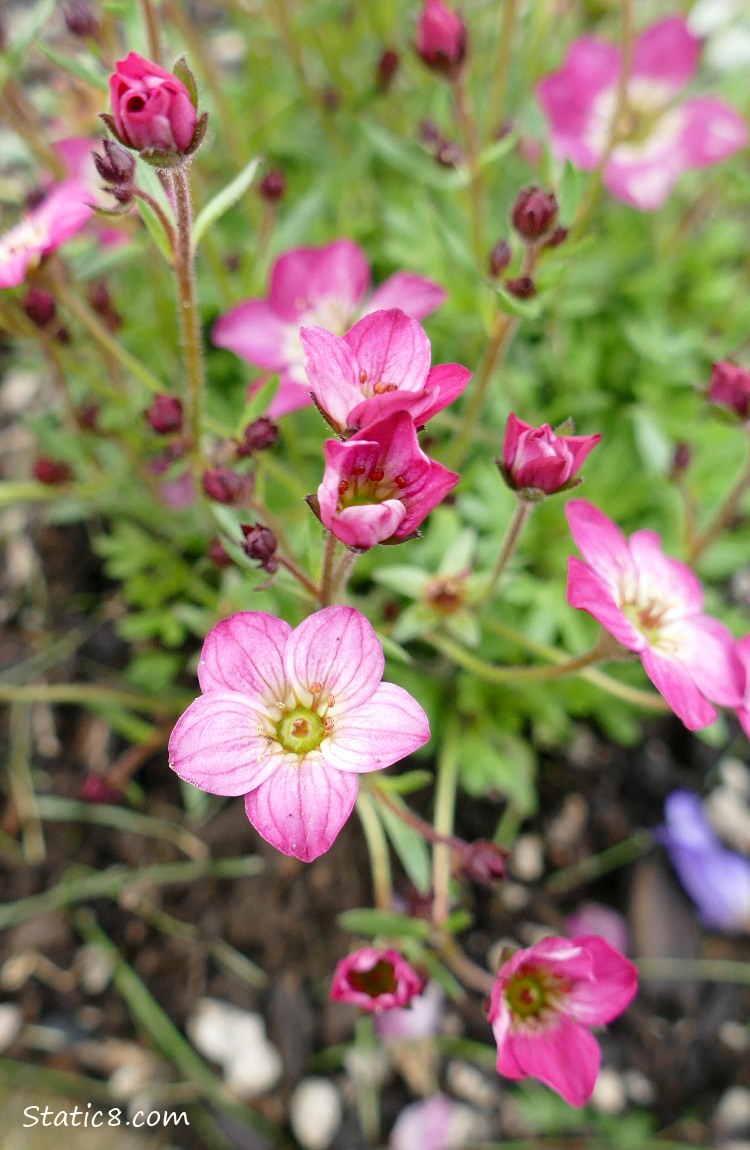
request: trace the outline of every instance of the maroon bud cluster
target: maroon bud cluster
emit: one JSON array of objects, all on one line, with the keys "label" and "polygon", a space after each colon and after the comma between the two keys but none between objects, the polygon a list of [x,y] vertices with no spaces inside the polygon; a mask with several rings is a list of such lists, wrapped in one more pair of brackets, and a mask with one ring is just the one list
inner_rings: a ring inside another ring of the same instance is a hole
[{"label": "maroon bud cluster", "polygon": [[122,145],[108,138],[101,140],[103,152],[92,152],[94,164],[98,173],[108,186],[109,190],[120,203],[126,204],[131,202],[136,170],[136,160],[130,151]]},{"label": "maroon bud cluster", "polygon": [[111,786],[102,774],[88,774],[84,780],[77,795],[81,801],[89,803],[114,804],[121,802],[124,797],[123,792],[118,788]]},{"label": "maroon bud cluster", "polygon": [[122,325],[122,317],[114,307],[110,293],[105,283],[101,280],[92,282],[87,289],[87,299],[92,309],[100,316],[108,330],[112,333],[118,332]]},{"label": "maroon bud cluster", "polygon": [[219,538],[215,537],[210,541],[207,550],[207,554],[209,559],[217,568],[222,569],[233,565],[233,560],[224,547]]},{"label": "maroon bud cluster", "polygon": [[219,503],[227,505],[238,505],[251,493],[253,484],[252,475],[241,475],[226,468],[218,467],[205,470],[202,479],[203,489],[207,497]]},{"label": "maroon bud cluster", "polygon": [[545,192],[535,185],[522,189],[518,195],[511,213],[511,222],[517,233],[528,243],[536,243],[546,237],[556,226],[559,210],[555,194]]},{"label": "maroon bud cluster", "polygon": [[396,51],[392,49],[385,49],[381,55],[376,68],[376,86],[380,92],[386,92],[391,85],[400,65],[399,57]]},{"label": "maroon bud cluster", "polygon": [[36,461],[33,468],[33,474],[37,481],[49,486],[58,486],[63,485],[71,481],[73,477],[73,472],[70,466],[66,462],[52,459],[46,456],[40,456]]},{"label": "maroon bud cluster", "polygon": [[244,549],[245,553],[249,558],[258,562],[260,567],[270,575],[277,571],[279,563],[275,556],[277,548],[277,539],[272,530],[260,524],[241,525],[241,529],[245,538]]},{"label": "maroon bud cluster", "polygon": [[244,430],[242,440],[237,449],[237,456],[246,457],[258,451],[267,449],[273,446],[278,442],[279,432],[277,424],[267,417],[261,417],[248,425]]},{"label": "maroon bud cluster", "polygon": [[22,306],[26,315],[35,326],[41,329],[48,327],[54,319],[57,311],[55,300],[49,293],[31,286],[26,293],[22,302]]},{"label": "maroon bud cluster", "polygon": [[508,267],[511,261],[512,255],[511,249],[509,243],[505,240],[501,238],[493,247],[488,258],[488,266],[490,275],[496,278],[502,274]]},{"label": "maroon bud cluster", "polygon": [[471,843],[467,843],[461,851],[459,867],[462,876],[471,881],[484,885],[491,886],[498,879],[505,877],[506,872],[505,861],[508,855],[507,851],[488,840],[477,840]]},{"label": "maroon bud cluster", "polygon": [[286,191],[286,178],[283,171],[277,168],[272,168],[266,174],[261,181],[258,188],[258,192],[262,199],[269,203],[275,203],[282,199]]},{"label": "maroon bud cluster", "polygon": [[505,288],[514,297],[521,300],[525,300],[535,297],[537,290],[534,281],[530,276],[520,276],[505,281]]},{"label": "maroon bud cluster", "polygon": [[86,39],[96,39],[100,30],[100,25],[93,7],[84,0],[68,0],[63,9],[64,18],[67,29],[74,36]]},{"label": "maroon bud cluster", "polygon": [[420,141],[433,156],[439,165],[443,167],[454,168],[458,167],[463,163],[464,155],[458,143],[443,136],[438,127],[433,121],[426,120],[421,122],[419,126],[418,137]]},{"label": "maroon bud cluster", "polygon": [[144,414],[147,421],[156,433],[162,435],[174,434],[181,431],[183,426],[183,404],[178,397],[166,393],[155,396],[150,408]]},{"label": "maroon bud cluster", "polygon": [[82,429],[88,431],[92,431],[96,429],[99,417],[99,406],[92,401],[81,406],[77,413],[77,422]]}]

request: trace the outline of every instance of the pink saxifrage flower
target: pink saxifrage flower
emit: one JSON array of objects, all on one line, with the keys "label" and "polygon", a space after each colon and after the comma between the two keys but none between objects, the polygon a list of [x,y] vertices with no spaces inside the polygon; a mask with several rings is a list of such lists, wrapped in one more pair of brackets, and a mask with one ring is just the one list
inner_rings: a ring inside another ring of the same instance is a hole
[{"label": "pink saxifrage flower", "polygon": [[381,681],[384,665],[383,649],[370,623],[354,608],[336,606],[317,611],[296,628],[264,612],[242,612],[220,622],[206,637],[197,673],[203,693],[177,722],[169,742],[169,763],[180,777],[209,793],[229,796],[244,795],[247,817],[259,833],[281,852],[309,862],[329,848],[351,812],[358,792],[357,774],[385,768],[408,755],[429,740],[429,724],[423,710],[402,687]]},{"label": "pink saxifrage flower", "polygon": [[229,350],[255,366],[280,375],[280,387],[267,411],[274,419],[310,404],[310,387],[304,370],[300,331],[302,327],[321,327],[340,336],[347,331],[357,318],[377,310],[399,308],[415,319],[423,319],[445,300],[445,290],[430,280],[408,272],[397,272],[377,288],[368,299],[370,269],[362,249],[347,238],[319,247],[303,247],[290,250],[279,257],[272,268],[268,298],[246,300],[222,315],[213,328],[212,339],[215,345]]},{"label": "pink saxifrage flower", "polygon": [[601,438],[599,434],[591,436],[558,435],[546,424],[536,428],[520,420],[511,412],[507,421],[502,451],[502,459],[498,461],[502,475],[509,486],[534,501],[545,495],[550,495],[570,488],[581,483],[575,477],[588,455]]},{"label": "pink saxifrage flower", "polygon": [[24,282],[28,271],[36,267],[44,256],[57,249],[83,228],[92,215],[90,190],[80,181],[71,179],[53,186],[39,206],[27,213],[21,221],[0,237],[0,288],[13,288]]},{"label": "pink saxifrage flower", "polygon": [[425,989],[425,981],[399,953],[392,949],[381,950],[369,945],[350,954],[337,964],[330,991],[330,999],[357,1006],[369,1012],[375,1013],[403,1008]]},{"label": "pink saxifrage flower", "polygon": [[328,440],[324,443],[325,471],[317,495],[320,520],[335,536],[349,547],[365,551],[381,542],[400,541],[413,536],[429,512],[440,503],[459,481],[459,476],[426,456],[419,446],[412,418],[407,412],[397,412],[382,419],[359,432],[346,441]]},{"label": "pink saxifrage flower", "polygon": [[115,71],[110,77],[109,84],[112,113],[116,130],[121,142],[139,152],[151,150],[181,154],[187,153],[193,143],[198,125],[198,118],[191,94],[183,82],[175,75],[133,51],[125,59],[116,62]]},{"label": "pink saxifrage flower", "polygon": [[471,377],[468,370],[457,364],[431,365],[430,342],[419,323],[399,309],[372,312],[363,318],[342,338],[320,327],[304,328],[300,331],[306,373],[317,403],[332,427],[339,433],[364,428],[394,411],[408,411],[416,426],[421,426],[460,395]]},{"label": "pink saxifrage flower", "polygon": [[616,525],[591,504],[580,499],[567,503],[566,512],[571,531],[585,562],[573,557],[569,558],[567,600],[571,606],[588,611],[626,648],[639,654],[647,675],[688,729],[701,729],[716,719],[715,704],[732,707],[739,703],[742,687],[742,674],[730,632],[721,622],[703,613],[703,595],[700,581],[686,565],[663,554],[658,534],[645,530],[637,531],[627,540]]},{"label": "pink saxifrage flower", "polygon": [[468,40],[465,24],[459,15],[440,0],[424,0],[416,31],[416,48],[421,59],[429,68],[450,80],[455,79],[459,74],[465,61]]},{"label": "pink saxifrage flower", "polygon": [[712,403],[734,413],[740,420],[747,421],[750,416],[750,370],[728,361],[719,361],[712,364],[711,373],[707,393],[708,400]]},{"label": "pink saxifrage flower", "polygon": [[[712,95],[677,102],[677,98],[697,70],[700,44],[680,15],[661,20],[641,33],[635,42],[622,122],[617,125],[618,140],[604,168],[604,184],[614,196],[645,212],[661,207],[679,178],[687,170],[700,169],[722,161],[746,144],[748,130],[741,116],[730,106]],[[561,70],[543,79],[536,92],[550,124],[552,151],[583,169],[595,169],[609,141],[617,102],[617,92],[622,60],[618,47],[595,37],[583,37],[571,46]]]},{"label": "pink saxifrage flower", "polygon": [[601,938],[593,935],[572,938],[549,937],[527,949],[518,950],[499,970],[491,992],[488,1016],[497,1044],[497,1071],[509,1079],[538,1078],[574,1106],[583,1106],[593,1091],[600,1065],[601,1051],[589,1028],[610,1022],[626,1008],[637,991],[637,967]]}]

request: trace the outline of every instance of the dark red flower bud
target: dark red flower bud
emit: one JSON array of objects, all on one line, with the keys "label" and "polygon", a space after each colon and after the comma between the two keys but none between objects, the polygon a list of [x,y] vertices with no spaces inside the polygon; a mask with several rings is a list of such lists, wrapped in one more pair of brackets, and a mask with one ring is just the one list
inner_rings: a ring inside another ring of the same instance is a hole
[{"label": "dark red flower bud", "polygon": [[146,419],[156,433],[166,435],[181,431],[183,424],[183,404],[177,396],[162,394],[155,397],[149,409],[144,413]]},{"label": "dark red flower bud", "polygon": [[711,402],[732,412],[742,420],[747,420],[750,416],[750,370],[728,361],[719,361],[712,365],[707,397]]},{"label": "dark red flower bud", "polygon": [[567,238],[569,233],[569,229],[564,227],[556,227],[544,244],[545,249],[552,249],[557,247],[564,243]]},{"label": "dark red flower bud", "polygon": [[71,34],[78,37],[95,39],[99,35],[100,25],[92,5],[82,0],[68,0],[63,9],[66,27]]},{"label": "dark red flower bud", "polygon": [[57,342],[64,346],[71,344],[71,336],[70,331],[67,326],[62,325],[54,332],[54,337]]},{"label": "dark red flower bud", "polygon": [[442,141],[435,154],[435,158],[440,166],[450,168],[457,168],[463,163],[464,157],[463,152],[457,142],[446,139]]},{"label": "dark red flower bud", "polygon": [[545,236],[555,227],[558,216],[558,204],[554,194],[545,192],[533,185],[522,190],[518,195],[511,213],[511,221],[515,229],[522,238],[529,242],[537,242]]},{"label": "dark red flower bud", "polygon": [[533,298],[536,294],[536,286],[532,278],[528,276],[522,276],[515,278],[506,280],[504,285],[507,291],[516,298],[523,300]]},{"label": "dark red flower bud", "polygon": [[48,326],[56,315],[56,304],[53,296],[47,292],[31,286],[24,296],[22,306],[26,315],[38,328],[42,329]]},{"label": "dark red flower bud", "polygon": [[512,257],[511,248],[506,240],[500,239],[493,247],[488,258],[488,264],[490,275],[497,277],[503,273],[509,265]]},{"label": "dark red flower bud", "polygon": [[277,168],[272,168],[266,174],[261,181],[258,190],[261,197],[267,202],[274,203],[280,200],[284,195],[286,191],[286,178],[283,171]]},{"label": "dark red flower bud", "polygon": [[115,333],[122,325],[122,317],[113,305],[110,293],[104,281],[94,281],[87,288],[87,298],[91,307],[101,318],[110,332]]},{"label": "dark red flower bud", "polygon": [[121,802],[124,797],[123,792],[118,788],[111,786],[102,774],[88,774],[84,780],[77,795],[81,801],[90,803],[113,804]]},{"label": "dark red flower bud", "polygon": [[273,532],[261,524],[241,525],[241,529],[245,537],[244,550],[248,557],[258,562],[261,568],[271,575],[278,569],[279,564],[275,556],[277,541]]},{"label": "dark red flower bud", "polygon": [[506,871],[505,862],[508,852],[487,839],[466,844],[460,855],[460,869],[462,876],[474,882],[489,886],[493,885],[494,881],[505,876]]},{"label": "dark red flower bud", "polygon": [[321,95],[323,106],[325,110],[332,112],[338,111],[341,106],[342,99],[341,94],[337,89],[331,86],[327,86],[322,90]]},{"label": "dark red flower bud", "polygon": [[239,457],[244,457],[273,446],[278,442],[279,432],[277,424],[267,417],[261,417],[250,424],[244,429],[242,441],[236,451]]},{"label": "dark red flower bud", "polygon": [[467,53],[467,34],[465,25],[459,15],[439,0],[425,0],[418,22],[416,36],[416,50],[423,62],[433,71],[449,80],[455,80],[461,72]]},{"label": "dark red flower bud", "polygon": [[203,474],[202,481],[205,494],[211,499],[219,503],[228,505],[240,503],[252,490],[252,475],[243,476],[226,468],[208,468]]},{"label": "dark red flower bud", "polygon": [[376,74],[376,85],[379,90],[383,92],[387,91],[391,84],[399,67],[400,63],[399,57],[396,51],[392,49],[386,49],[382,53],[377,65]]},{"label": "dark red flower bud", "polygon": [[36,461],[33,468],[34,477],[43,484],[51,486],[58,486],[69,482],[73,477],[72,469],[66,462],[52,459],[46,456],[40,456]]},{"label": "dark red flower bud", "polygon": [[672,462],[671,474],[673,478],[677,478],[688,469],[692,461],[692,451],[690,447],[687,443],[681,442],[676,445]]},{"label": "dark red flower bud", "polygon": [[424,120],[420,122],[418,130],[418,137],[421,143],[433,150],[437,150],[443,144],[443,137],[436,123],[430,120]]},{"label": "dark red flower bud", "polygon": [[152,459],[149,463],[149,469],[152,474],[159,475],[163,474],[168,471],[173,464],[178,460],[185,456],[188,444],[181,438],[177,438],[170,442],[161,453]]},{"label": "dark red flower bud", "polygon": [[108,138],[104,138],[101,142],[103,152],[92,151],[93,160],[97,171],[104,181],[109,185],[116,188],[128,189],[132,187],[134,181],[136,168],[136,161],[131,152],[120,144]]},{"label": "dark red flower bud", "polygon": [[96,429],[99,416],[99,407],[96,403],[90,402],[83,405],[77,412],[77,420],[81,428],[85,430],[92,431]]},{"label": "dark red flower bud", "polygon": [[221,542],[218,538],[213,538],[208,545],[207,552],[208,557],[215,566],[221,569],[233,565],[234,561],[228,553]]}]

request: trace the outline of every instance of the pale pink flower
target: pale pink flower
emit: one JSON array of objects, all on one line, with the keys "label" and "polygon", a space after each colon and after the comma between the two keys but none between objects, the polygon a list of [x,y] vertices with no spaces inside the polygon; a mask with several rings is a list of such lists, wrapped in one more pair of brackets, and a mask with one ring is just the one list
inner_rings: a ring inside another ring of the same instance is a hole
[{"label": "pale pink flower", "polygon": [[693,731],[709,725],[717,717],[714,704],[735,707],[741,698],[742,676],[730,632],[721,622],[703,613],[703,591],[699,580],[686,565],[663,554],[658,534],[647,530],[637,531],[627,540],[616,525],[587,501],[573,500],[565,506],[572,535],[586,562],[569,557],[567,599],[571,606],[588,611],[625,647],[639,655],[648,676],[686,726]]},{"label": "pale pink flower", "polygon": [[28,271],[36,267],[44,256],[57,249],[82,229],[92,215],[91,194],[88,188],[79,181],[70,179],[53,186],[41,204],[23,217],[21,221],[0,237],[0,288],[16,287],[24,282]]},{"label": "pale pink flower", "polygon": [[568,489],[581,483],[575,477],[591,450],[601,440],[601,435],[585,436],[557,435],[546,423],[537,429],[520,420],[512,412],[508,418],[499,465],[503,476],[510,487],[533,500]]},{"label": "pale pink flower", "polygon": [[[644,30],[635,42],[624,116],[617,130],[622,134],[604,168],[604,184],[614,196],[645,212],[661,207],[679,178],[686,170],[703,168],[724,160],[746,144],[747,130],[744,120],[731,106],[711,95],[680,101],[677,96],[692,79],[698,66],[700,43],[681,16],[671,16]],[[612,44],[594,37],[583,37],[571,46],[561,70],[543,79],[536,92],[550,123],[552,151],[583,169],[595,169],[608,143],[616,104],[622,53]]]},{"label": "pale pink flower", "polygon": [[404,1007],[424,990],[425,980],[397,951],[390,949],[383,950],[369,946],[349,954],[337,964],[329,994],[331,999],[357,1006],[367,1011],[376,1013]]},{"label": "pale pink flower", "polygon": [[320,327],[304,328],[300,332],[306,373],[317,404],[336,432],[360,429],[395,411],[408,411],[416,426],[420,427],[460,395],[471,377],[468,370],[457,364],[431,365],[431,344],[417,320],[396,308],[372,313],[362,319],[342,338]]},{"label": "pale pink flower", "polygon": [[413,536],[427,515],[458,484],[459,476],[426,456],[419,446],[413,421],[407,412],[397,412],[371,425],[344,442],[329,440],[324,443],[325,467],[323,479],[316,493],[320,520],[340,540],[351,548],[366,550],[381,542],[403,540]]},{"label": "pale pink flower", "polygon": [[395,1009],[379,1014],[375,1020],[375,1031],[381,1039],[415,1042],[433,1037],[439,1032],[445,1009],[445,994],[439,983],[430,980],[421,993],[405,1008]]},{"label": "pale pink flower", "polygon": [[388,1143],[388,1150],[468,1150],[485,1132],[483,1118],[476,1110],[457,1102],[443,1094],[437,1094],[426,1100],[415,1102],[404,1107],[394,1124]]},{"label": "pale pink flower", "polygon": [[617,950],[623,953],[629,953],[631,948],[630,933],[626,919],[613,908],[601,903],[590,900],[582,903],[573,914],[567,916],[565,920],[565,930],[571,935],[595,935],[602,938]]},{"label": "pale pink flower", "polygon": [[399,308],[415,319],[421,319],[437,308],[445,299],[445,290],[430,280],[408,272],[397,272],[377,288],[369,297],[370,269],[363,250],[347,238],[319,247],[300,247],[282,254],[272,268],[268,298],[246,300],[221,316],[213,328],[212,339],[215,345],[228,349],[255,366],[280,375],[280,387],[267,412],[273,419],[310,404],[310,387],[304,370],[300,328],[318,326],[340,335],[347,331],[356,319],[378,309]]},{"label": "pale pink flower", "polygon": [[574,1106],[583,1106],[593,1091],[600,1065],[601,1051],[589,1028],[610,1022],[626,1008],[637,991],[637,967],[597,935],[571,938],[549,937],[529,948],[518,950],[500,967],[491,994],[488,1016],[497,1044],[497,1071],[509,1079],[537,1078]]},{"label": "pale pink flower", "polygon": [[220,622],[206,637],[197,673],[203,693],[178,720],[169,742],[170,765],[181,778],[214,795],[244,795],[247,818],[264,838],[282,852],[308,862],[329,849],[352,810],[358,791],[357,774],[385,768],[413,752],[430,738],[426,713],[402,687],[381,681],[385,661],[381,645],[370,623],[354,608],[332,606],[311,615],[294,630],[288,623],[262,612],[242,612]]}]

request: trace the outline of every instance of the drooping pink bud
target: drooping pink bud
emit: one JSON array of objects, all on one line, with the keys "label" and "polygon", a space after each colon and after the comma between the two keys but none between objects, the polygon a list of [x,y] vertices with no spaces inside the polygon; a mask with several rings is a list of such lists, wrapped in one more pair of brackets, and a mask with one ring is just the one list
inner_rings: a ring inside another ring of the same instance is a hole
[{"label": "drooping pink bud", "polygon": [[385,49],[381,55],[376,70],[376,86],[382,92],[386,92],[390,86],[400,65],[399,57],[396,51],[392,49]]},{"label": "drooping pink bud", "polygon": [[[134,52],[130,52],[126,58],[117,62],[109,81],[112,117],[105,117],[105,122],[122,144],[146,155],[153,153],[161,166],[169,166],[170,158],[191,154],[198,146],[205,123],[203,116],[199,121],[196,109],[195,93],[176,75]],[[183,60],[177,68],[190,82],[194,90],[194,83]]]},{"label": "drooping pink bud", "polygon": [[394,949],[379,950],[374,947],[365,947],[349,955],[337,964],[330,992],[331,999],[352,1004],[372,1013],[403,1007],[425,989],[425,979]]},{"label": "drooping pink bud", "polygon": [[165,394],[155,396],[149,409],[144,413],[147,421],[157,434],[164,435],[176,433],[182,430],[183,422],[183,404],[177,396]]},{"label": "drooping pink bud", "polygon": [[417,52],[424,63],[433,71],[449,80],[455,80],[460,73],[466,58],[468,42],[466,27],[460,16],[440,0],[425,0],[417,26],[416,39]]},{"label": "drooping pink bud", "polygon": [[100,25],[92,5],[84,0],[69,0],[62,9],[67,30],[73,35],[81,38],[94,39],[98,37]]},{"label": "drooping pink bud", "polygon": [[713,403],[731,411],[742,420],[747,420],[750,415],[750,370],[746,369],[728,361],[718,361],[713,364],[706,397]]},{"label": "drooping pink bud", "polygon": [[101,142],[102,152],[92,151],[93,162],[98,173],[107,184],[117,188],[131,188],[135,179],[136,161],[130,151],[122,145],[105,137]]},{"label": "drooping pink bud", "polygon": [[551,232],[556,224],[558,216],[558,205],[554,193],[546,193],[535,184],[521,190],[516,198],[511,215],[511,221],[518,234],[527,242],[536,243]]},{"label": "drooping pink bud", "polygon": [[497,464],[508,486],[533,501],[575,486],[580,482],[575,477],[589,453],[601,439],[601,435],[585,436],[556,435],[546,423],[537,429],[523,422],[512,413],[508,416],[501,458]]},{"label": "drooping pink bud", "polygon": [[505,877],[506,870],[505,862],[508,852],[489,840],[478,840],[466,844],[461,852],[459,866],[462,875],[469,880],[483,885],[492,886],[497,879]]}]

